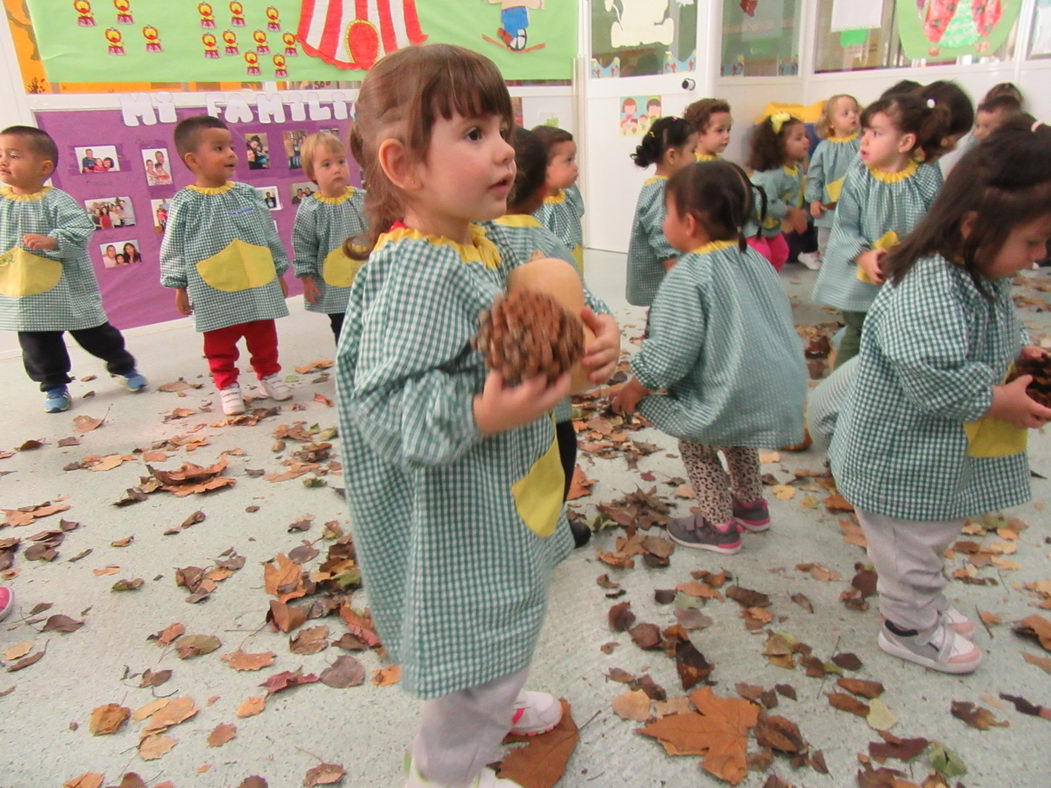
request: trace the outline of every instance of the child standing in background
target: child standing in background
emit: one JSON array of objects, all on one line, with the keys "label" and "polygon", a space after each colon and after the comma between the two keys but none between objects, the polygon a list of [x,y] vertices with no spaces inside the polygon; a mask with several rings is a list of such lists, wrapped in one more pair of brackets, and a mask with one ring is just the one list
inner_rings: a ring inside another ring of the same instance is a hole
[{"label": "child standing in background", "polygon": [[326,131],[309,135],[303,140],[300,155],[305,175],[318,185],[318,191],[300,202],[296,215],[292,239],[295,275],[302,280],[307,310],[327,314],[337,343],[339,338],[351,284],[363,261],[349,258],[343,248],[347,239],[359,236],[367,230],[364,208],[365,192],[347,185],[349,171],[345,148],[336,136]]},{"label": "child standing in background", "polygon": [[719,160],[729,143],[733,120],[729,104],[723,99],[707,98],[692,103],[685,110],[684,117],[697,133],[697,141],[695,157],[698,162]]},{"label": "child standing in background", "polygon": [[535,213],[537,219],[569,247],[580,271],[584,270],[583,249],[583,237],[581,221],[585,211],[581,195],[576,185],[579,171],[576,161],[577,146],[572,135],[563,129],[541,125],[532,130],[546,146],[548,159],[546,179],[546,196],[543,203]]},{"label": "child standing in background", "polygon": [[[569,552],[572,542],[562,509],[563,478],[550,410],[569,393],[569,373],[550,385],[543,374],[510,388],[473,347],[479,313],[505,291],[507,276],[518,261],[501,250],[479,223],[503,215],[515,172],[514,150],[507,142],[514,121],[504,77],[490,60],[460,47],[438,44],[402,48],[382,58],[363,78],[350,139],[352,156],[364,167],[372,250],[352,289],[337,358],[336,381],[343,454],[352,531],[377,628],[390,658],[401,665],[401,686],[425,700],[405,786],[514,786],[485,766],[506,733],[542,734],[561,720],[560,701],[548,693],[521,692],[544,617],[549,573]],[[594,383],[604,382],[616,367],[616,344],[584,361]]]},{"label": "child standing in background", "polygon": [[[625,414],[638,409],[659,429],[680,439],[679,447],[701,513],[669,522],[668,537],[687,547],[725,554],[736,553],[742,546],[738,525],[751,531],[767,531],[770,521],[759,473],[758,448],[796,444],[802,439],[806,376],[801,342],[794,328],[788,299],[772,267],[745,243],[744,224],[753,211],[751,186],[742,170],[727,162],[704,162],[685,167],[667,181],[665,236],[682,253],[657,293],[652,309],[649,335],[630,363],[634,377],[615,394],[613,408]],[[724,473],[718,452],[724,453],[731,473]]]},{"label": "child standing in background", "polygon": [[194,314],[196,330],[204,334],[204,351],[226,416],[245,412],[236,365],[239,339],[245,339],[262,396],[284,401],[293,397],[290,388],[281,380],[275,319],[289,314],[284,299],[288,292],[282,276],[289,264],[268,209],[253,186],[227,180],[234,174],[237,161],[230,131],[222,121],[210,116],[189,116],[178,123],[173,136],[178,155],[195,176],[195,183],[180,190],[172,199],[160,255],[161,285],[176,290],[176,307],[182,315]]},{"label": "child standing in background", "polygon": [[803,209],[805,173],[804,165],[809,149],[809,140],[803,122],[787,113],[779,112],[773,114],[755,127],[750,140],[750,150],[747,163],[753,184],[761,188],[766,196],[766,212],[759,237],[748,237],[748,243],[769,261],[776,271],[780,271],[789,258],[789,248],[782,227],[798,233],[806,232],[808,222],[806,213]]},{"label": "child standing in background", "polygon": [[1022,113],[1023,111],[1021,102],[1013,96],[1006,93],[1002,93],[991,98],[987,97],[976,109],[973,133],[975,140],[979,142],[983,141],[1009,118]]},{"label": "child standing in background", "polygon": [[880,259],[907,235],[928,210],[942,183],[941,171],[936,162],[919,163],[937,159],[947,145],[948,111],[942,107],[931,108],[915,94],[899,94],[870,104],[862,114],[861,124],[864,129],[859,158],[851,166],[844,181],[826,254],[812,293],[813,300],[841,309],[846,328],[836,355],[836,366],[857,355],[864,317],[884,280]]},{"label": "child standing in background", "polygon": [[878,575],[879,607],[885,620],[878,637],[879,648],[892,655],[945,673],[970,673],[978,667],[983,653],[968,639],[975,625],[945,598],[944,552],[960,534],[965,518],[1021,504],[1030,498],[1026,432],[1049,423],[1051,411],[1026,395],[1030,375],[1002,384],[1014,360],[1046,356],[1046,351],[1030,344],[1012,302],[1011,277],[1033,265],[1051,234],[1051,130],[1013,121],[961,158],[932,206],[905,241],[886,255],[888,284],[880,290],[869,312],[853,385],[835,425],[829,456],[839,491],[853,504]]},{"label": "child standing in background", "polygon": [[860,108],[855,98],[846,94],[836,94],[825,102],[822,118],[817,127],[818,135],[823,138],[816,148],[809,163],[805,193],[805,198],[817,229],[818,251],[799,254],[799,261],[812,270],[818,269],[827,246],[835,213],[835,205],[838,200],[848,168],[857,158],[860,148],[859,120]]},{"label": "child standing in background", "polygon": [[44,410],[49,413],[68,411],[72,403],[67,387],[71,363],[62,333],[69,331],[82,348],[105,361],[108,372],[122,377],[127,388],[135,393],[144,389],[148,381],[135,370],[135,359],[126,350],[122,334],[108,322],[86,245],[95,228],[90,216],[65,192],[43,184],[53,173],[58,160],[58,148],[45,131],[29,126],[11,126],[0,132],[0,220],[0,244],[4,259],[0,278],[0,329],[17,331],[26,372],[45,394]]},{"label": "child standing in background", "polygon": [[675,117],[665,117],[658,120],[637,147],[631,157],[636,165],[643,168],[656,165],[655,175],[645,181],[636,205],[627,257],[627,275],[626,298],[631,305],[649,307],[666,273],[674,264],[678,254],[664,235],[665,207],[665,185],[668,178],[693,161],[695,147],[699,134],[687,119]]}]

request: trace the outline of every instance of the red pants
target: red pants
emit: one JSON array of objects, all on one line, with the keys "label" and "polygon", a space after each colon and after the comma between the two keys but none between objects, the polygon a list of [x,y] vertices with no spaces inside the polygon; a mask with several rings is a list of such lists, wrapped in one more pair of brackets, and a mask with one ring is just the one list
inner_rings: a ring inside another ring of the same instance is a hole
[{"label": "red pants", "polygon": [[789,248],[783,232],[773,237],[748,237],[747,243],[769,261],[779,273],[787,261],[789,254]]},{"label": "red pants", "polygon": [[237,343],[239,339],[244,338],[250,355],[250,363],[258,378],[268,377],[279,372],[277,332],[274,320],[260,320],[231,326],[204,333],[204,350],[216,387],[221,390],[236,384],[238,379],[238,371],[236,364],[239,354]]}]

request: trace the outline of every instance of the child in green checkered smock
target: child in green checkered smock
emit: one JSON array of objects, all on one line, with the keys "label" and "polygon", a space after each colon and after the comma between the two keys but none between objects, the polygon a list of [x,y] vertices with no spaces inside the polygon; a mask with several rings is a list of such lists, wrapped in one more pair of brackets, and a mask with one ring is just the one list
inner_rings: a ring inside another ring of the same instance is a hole
[{"label": "child in green checkered smock", "polygon": [[288,290],[282,277],[289,263],[268,208],[252,186],[228,180],[237,165],[230,132],[219,119],[209,116],[186,117],[175,128],[175,145],[183,161],[194,174],[196,182],[180,190],[171,200],[161,252],[161,285],[176,290],[176,307],[185,315],[193,314],[197,331],[204,334],[204,350],[225,415],[243,414],[245,407],[238,382],[237,343],[243,336],[251,356],[251,364],[260,382],[260,394],[282,401],[293,396],[286,383],[280,379],[275,319],[289,314],[284,300]]},{"label": "child in green checkered smock", "polygon": [[865,109],[861,119],[864,132],[860,146],[860,156],[848,169],[837,205],[834,222],[823,264],[813,289],[813,300],[841,309],[846,327],[836,355],[836,365],[843,363],[856,355],[865,316],[883,280],[879,261],[888,250],[905,238],[930,207],[942,183],[941,171],[936,163],[920,163],[916,158],[933,159],[943,150],[945,119],[912,94],[904,94],[875,102]]},{"label": "child in green checkered smock", "polygon": [[[758,448],[798,443],[802,439],[806,376],[801,342],[793,326],[789,302],[777,276],[766,261],[744,243],[743,225],[751,210],[752,189],[744,173],[733,164],[720,162],[692,164],[668,180],[666,233],[673,246],[683,253],[660,287],[652,308],[649,336],[630,363],[634,377],[613,398],[617,412],[640,411],[654,426],[680,439],[680,448],[700,513],[669,523],[669,536],[683,546],[729,554],[742,548],[737,524],[754,531],[766,530],[770,523],[759,475]],[[724,453],[731,473],[724,473],[718,454]]]},{"label": "child in green checkered smock", "polygon": [[807,229],[807,215],[803,208],[806,173],[805,160],[809,151],[809,139],[802,121],[782,111],[766,118],[753,129],[747,165],[751,173],[751,182],[764,191],[766,208],[758,235],[748,237],[748,243],[774,266],[775,270],[780,271],[789,258],[789,247],[782,228],[787,225],[793,232],[802,233]]},{"label": "child in green checkered smock", "polygon": [[721,160],[721,156],[728,146],[733,122],[730,105],[724,99],[710,98],[703,98],[688,105],[683,114],[683,118],[697,135],[694,157],[697,162],[717,161]]},{"label": "child in green checkered smock", "polygon": [[[370,255],[354,281],[337,353],[336,379],[346,497],[367,600],[388,656],[401,666],[401,686],[424,699],[406,786],[500,784],[486,765],[508,730],[527,735],[546,732],[562,719],[558,699],[546,693],[521,692],[544,617],[549,575],[573,545],[562,508],[563,476],[550,411],[569,391],[568,373],[551,385],[543,375],[510,388],[473,347],[480,313],[502,292],[518,256],[475,222],[503,216],[514,174],[514,149],[505,141],[513,122],[510,98],[498,68],[483,56],[449,44],[403,48],[381,59],[366,75],[358,97],[350,145],[369,186]],[[598,333],[583,362],[596,383],[614,371],[619,344],[597,320]],[[408,112],[424,104],[430,112]]]},{"label": "child in green checkered smock", "polygon": [[813,270],[819,268],[828,243],[836,208],[847,171],[852,163],[857,159],[860,147],[859,120],[860,108],[855,98],[846,94],[838,94],[829,98],[824,105],[822,117],[817,126],[818,135],[822,138],[810,158],[805,191],[805,199],[817,230],[818,248],[816,252],[803,253],[799,255],[800,262]]},{"label": "child in green checkered smock", "polygon": [[146,379],[135,370],[135,359],[126,351],[122,334],[108,323],[87,245],[95,226],[85,210],[66,192],[43,184],[51,176],[58,158],[57,146],[46,132],[29,126],[11,126],[0,132],[0,221],[0,330],[17,331],[25,370],[45,394],[45,411],[58,412],[70,409],[72,401],[67,388],[71,363],[62,335],[67,330],[85,350],[106,361],[109,373],[122,376],[128,388],[136,392],[146,387]]},{"label": "child in green checkered smock", "polygon": [[656,121],[631,156],[636,166],[646,168],[655,164],[655,175],[645,181],[637,202],[628,248],[626,297],[629,304],[649,307],[666,272],[674,265],[678,252],[668,242],[664,235],[664,190],[667,179],[680,169],[692,163],[698,134],[687,120],[677,117],[664,117]]},{"label": "child in green checkered smock", "polygon": [[577,147],[572,135],[563,129],[541,125],[532,130],[545,145],[548,155],[546,186],[547,194],[542,204],[534,213],[537,219],[550,230],[570,249],[579,270],[584,271],[582,219],[585,212],[583,201],[576,183],[578,171],[576,160]]},{"label": "child in green checkered smock", "polygon": [[[508,202],[508,214],[483,225],[505,246],[510,247],[519,263],[526,263],[537,257],[550,257],[560,259],[577,266],[569,248],[531,214],[543,200],[546,165],[546,150],[538,136],[523,128],[515,128],[510,141],[515,149],[516,171],[515,180]],[[554,409],[556,437],[564,474],[564,498],[568,496],[576,464],[577,442],[572,420],[573,410],[570,398],[565,398]],[[594,296],[582,281],[586,305],[612,330],[618,330],[608,307],[601,299]],[[580,548],[590,540],[591,531],[584,523],[571,519],[570,524],[576,545]]]},{"label": "child in green checkered smock", "polygon": [[362,261],[350,258],[344,250],[344,243],[368,230],[364,210],[365,191],[347,185],[348,169],[345,148],[335,135],[325,132],[308,135],[302,142],[301,157],[304,173],[319,186],[318,191],[303,200],[298,207],[292,237],[295,275],[303,281],[306,310],[328,314],[333,333],[338,341],[351,285]]},{"label": "child in green checkered smock", "polygon": [[982,658],[969,637],[976,627],[945,598],[944,551],[958,538],[966,519],[1021,504],[1031,498],[1026,443],[1029,429],[1043,427],[1051,418],[1051,411],[1027,395],[1028,375],[1004,383],[1014,360],[1047,358],[1047,352],[1029,343],[1012,301],[1012,277],[1038,259],[1051,232],[1051,128],[1032,129],[1022,120],[1009,124],[965,155],[956,165],[928,213],[904,241],[887,255],[882,269],[889,280],[878,293],[868,313],[852,385],[836,421],[828,457],[838,490],[851,502],[867,538],[869,555],[879,575],[880,610],[886,621],[879,635],[879,647],[891,654],[943,672],[973,672]]}]

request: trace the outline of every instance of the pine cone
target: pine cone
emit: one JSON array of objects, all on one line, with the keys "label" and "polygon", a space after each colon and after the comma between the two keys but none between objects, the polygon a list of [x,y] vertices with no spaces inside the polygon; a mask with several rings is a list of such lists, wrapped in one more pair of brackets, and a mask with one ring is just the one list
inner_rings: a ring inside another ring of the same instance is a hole
[{"label": "pine cone", "polygon": [[490,310],[481,312],[479,316],[479,333],[474,341],[475,347],[484,355],[488,369],[499,371],[509,385],[515,385],[543,373],[551,384],[568,371],[582,358],[584,340],[582,324],[551,296],[526,289],[516,289],[495,299]]},{"label": "pine cone", "polygon": [[1016,361],[1007,381],[1008,382],[1024,375],[1032,375],[1033,377],[1026,390],[1030,397],[1045,407],[1051,407],[1051,357],[1045,356],[1039,359],[1028,359]]}]

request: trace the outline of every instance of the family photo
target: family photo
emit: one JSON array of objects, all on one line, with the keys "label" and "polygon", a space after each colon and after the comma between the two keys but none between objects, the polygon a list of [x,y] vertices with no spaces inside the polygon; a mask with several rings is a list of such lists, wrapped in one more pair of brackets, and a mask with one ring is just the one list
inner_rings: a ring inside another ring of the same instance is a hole
[{"label": "family photo", "polygon": [[79,172],[84,173],[105,173],[121,171],[118,154],[114,145],[97,145],[99,146],[74,147],[75,157],[79,164]]},{"label": "family photo", "polygon": [[138,263],[142,260],[139,247],[139,240],[129,240],[99,245],[103,264],[107,268],[111,268]]},{"label": "family photo", "polygon": [[168,215],[170,206],[167,198],[161,199],[151,199],[150,203],[153,220],[154,228],[157,233],[163,233],[167,224]]},{"label": "family photo", "polygon": [[104,230],[135,225],[135,215],[131,198],[127,196],[98,198],[85,201],[85,208],[95,225],[96,229]]},{"label": "family photo", "polygon": [[246,146],[245,159],[249,170],[261,170],[270,168],[270,157],[269,150],[268,135],[264,133],[254,133],[246,137]]},{"label": "family photo", "polygon": [[164,186],[173,184],[170,167],[170,158],[166,148],[148,148],[141,151],[148,186]]}]

